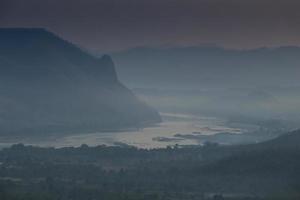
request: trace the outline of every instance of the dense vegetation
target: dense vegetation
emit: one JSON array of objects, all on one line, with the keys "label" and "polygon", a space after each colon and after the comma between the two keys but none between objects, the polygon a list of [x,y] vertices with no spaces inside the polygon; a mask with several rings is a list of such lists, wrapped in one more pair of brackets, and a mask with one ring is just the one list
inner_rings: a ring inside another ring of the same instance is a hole
[{"label": "dense vegetation", "polygon": [[130,147],[112,147],[104,146],[90,147],[83,145],[77,148],[69,147],[57,149],[26,146],[19,144],[0,151],[0,199],[25,199],[47,199],[51,200],[62,199],[83,200],[94,199],[209,199],[276,199],[282,199],[298,199],[300,194],[300,144],[300,132],[296,131],[285,135],[271,141],[259,144],[238,146],[221,146],[209,143],[203,146],[187,147],[171,147],[163,149],[155,149],[149,150]]}]

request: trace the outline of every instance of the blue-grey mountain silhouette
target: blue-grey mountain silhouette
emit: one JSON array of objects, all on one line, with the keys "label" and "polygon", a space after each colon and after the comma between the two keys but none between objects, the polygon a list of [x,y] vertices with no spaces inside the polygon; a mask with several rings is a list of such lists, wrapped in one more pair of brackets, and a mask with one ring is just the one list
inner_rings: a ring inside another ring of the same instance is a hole
[{"label": "blue-grey mountain silhouette", "polygon": [[52,33],[42,29],[12,28],[2,28],[0,33],[0,133],[35,132],[43,132],[83,130],[87,131],[102,130],[107,130],[142,126],[146,123],[160,121],[159,114],[154,110],[141,101],[136,98],[132,92],[119,82],[112,59],[106,55],[99,59],[82,50],[75,45],[60,38]]}]

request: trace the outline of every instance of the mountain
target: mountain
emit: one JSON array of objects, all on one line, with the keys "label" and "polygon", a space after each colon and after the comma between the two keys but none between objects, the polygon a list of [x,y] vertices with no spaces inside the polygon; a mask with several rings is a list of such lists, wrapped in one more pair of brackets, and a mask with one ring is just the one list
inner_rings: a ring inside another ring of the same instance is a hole
[{"label": "mountain", "polygon": [[194,47],[185,47],[161,48],[141,47],[112,53],[113,58],[119,67],[117,69],[119,73],[120,79],[131,87],[166,88],[204,88],[241,87],[250,87],[286,85],[299,85],[297,76],[300,72],[299,63],[300,65],[300,48],[291,46],[272,48],[263,48],[248,50],[242,50],[226,49],[215,46],[196,46]]},{"label": "mountain", "polygon": [[1,28],[0,34],[0,134],[67,131],[82,131],[113,130],[134,127],[140,127],[146,124],[160,121],[160,116],[156,111],[135,97],[133,93],[120,83],[116,74],[114,64],[110,56],[106,55],[100,58],[93,57],[73,44],[60,38],[54,34],[43,29],[15,28]]}]

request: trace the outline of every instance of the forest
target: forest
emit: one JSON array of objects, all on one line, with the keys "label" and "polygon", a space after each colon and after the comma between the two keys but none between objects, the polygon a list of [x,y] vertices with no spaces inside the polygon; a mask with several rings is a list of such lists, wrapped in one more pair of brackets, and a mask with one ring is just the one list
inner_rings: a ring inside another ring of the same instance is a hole
[{"label": "forest", "polygon": [[35,199],[63,200],[124,199],[231,199],[251,200],[280,199],[298,199],[300,195],[300,147],[298,143],[300,135],[300,131],[295,131],[283,135],[273,140],[256,144],[225,146],[214,143],[207,143],[201,146],[176,146],[159,149],[140,149],[133,147],[104,146],[106,145],[91,147],[83,144],[79,147],[45,148],[17,144],[0,151],[0,199],[30,200]]}]

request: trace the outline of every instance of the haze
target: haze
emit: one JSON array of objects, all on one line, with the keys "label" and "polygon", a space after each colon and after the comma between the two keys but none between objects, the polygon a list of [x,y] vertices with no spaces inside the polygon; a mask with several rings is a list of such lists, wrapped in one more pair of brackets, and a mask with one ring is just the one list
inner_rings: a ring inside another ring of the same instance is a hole
[{"label": "haze", "polygon": [[300,58],[300,0],[0,0],[0,200],[204,200],[300,200]]}]

